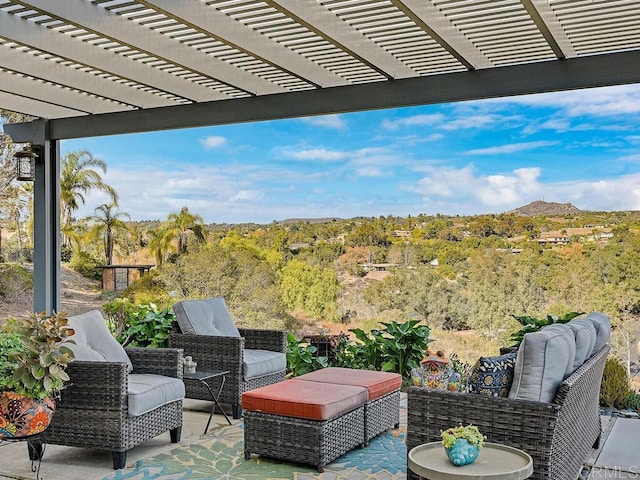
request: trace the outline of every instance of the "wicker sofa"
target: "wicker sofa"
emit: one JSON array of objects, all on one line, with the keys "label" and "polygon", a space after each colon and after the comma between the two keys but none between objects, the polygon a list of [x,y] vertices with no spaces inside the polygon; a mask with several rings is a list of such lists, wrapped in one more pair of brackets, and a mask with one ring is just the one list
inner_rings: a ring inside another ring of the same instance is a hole
[{"label": "wicker sofa", "polygon": [[[406,441],[408,451],[421,444],[440,440],[440,431],[459,424],[476,424],[489,441],[508,445],[527,451],[534,459],[534,473],[531,478],[537,480],[575,480],[592,450],[599,442],[601,431],[599,408],[599,391],[609,346],[605,344],[592,353],[576,370],[563,380],[550,401],[535,401],[475,394],[434,390],[418,387],[410,387],[408,393],[408,419]],[[406,478],[415,480],[419,477],[409,470]]]}]

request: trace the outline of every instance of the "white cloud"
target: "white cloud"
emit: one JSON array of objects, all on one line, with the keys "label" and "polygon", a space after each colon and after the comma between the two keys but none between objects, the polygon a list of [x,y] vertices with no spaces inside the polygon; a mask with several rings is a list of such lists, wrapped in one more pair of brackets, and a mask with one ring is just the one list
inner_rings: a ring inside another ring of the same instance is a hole
[{"label": "white cloud", "polygon": [[536,141],[534,142],[525,142],[509,144],[485,148],[468,150],[464,153],[467,155],[496,155],[507,154],[547,147],[556,145],[559,143],[555,141]]},{"label": "white cloud", "polygon": [[207,150],[214,149],[225,145],[227,141],[225,137],[219,136],[207,136],[199,140],[200,144]]},{"label": "white cloud", "polygon": [[640,163],[640,153],[638,154],[633,154],[621,157],[617,160],[619,160],[626,163]]},{"label": "white cloud", "polygon": [[360,168],[356,170],[356,175],[360,177],[368,177],[372,178],[377,177],[382,177],[386,175],[385,172],[376,167],[370,166],[366,167]]},{"label": "white cloud", "polygon": [[328,115],[313,117],[303,118],[302,121],[306,123],[324,128],[334,129],[339,130],[347,130],[347,124],[341,115],[333,114],[332,115]]},{"label": "white cloud", "polygon": [[343,160],[348,156],[348,152],[318,148],[296,150],[292,148],[279,149],[280,153],[290,158],[298,160],[308,160],[324,162],[334,162]]},{"label": "white cloud", "polygon": [[458,118],[440,125],[440,128],[449,131],[453,131],[462,129],[481,128],[486,126],[497,125],[501,124],[503,119],[500,115],[484,114],[479,114],[475,115],[471,115],[461,116]]},{"label": "white cloud", "polygon": [[444,121],[446,117],[441,113],[436,113],[432,114],[417,115],[393,120],[384,120],[381,125],[383,129],[390,130],[395,130],[406,127],[423,126],[427,126],[436,125]]},{"label": "white cloud", "polygon": [[571,117],[590,115],[596,117],[602,117],[635,114],[640,113],[640,85],[624,85],[620,86],[585,89],[521,96],[479,101],[484,103],[524,105],[528,106],[561,108],[565,114]]}]

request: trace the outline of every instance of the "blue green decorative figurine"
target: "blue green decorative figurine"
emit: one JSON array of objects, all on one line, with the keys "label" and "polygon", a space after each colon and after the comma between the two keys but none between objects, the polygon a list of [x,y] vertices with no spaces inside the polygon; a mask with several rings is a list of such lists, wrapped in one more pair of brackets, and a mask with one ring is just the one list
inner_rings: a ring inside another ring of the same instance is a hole
[{"label": "blue green decorative figurine", "polygon": [[471,425],[465,426],[461,426],[449,428],[441,433],[442,443],[445,449],[447,455],[452,464],[457,466],[461,466],[473,463],[477,459],[480,448],[484,445],[485,436],[480,433],[477,426]]}]

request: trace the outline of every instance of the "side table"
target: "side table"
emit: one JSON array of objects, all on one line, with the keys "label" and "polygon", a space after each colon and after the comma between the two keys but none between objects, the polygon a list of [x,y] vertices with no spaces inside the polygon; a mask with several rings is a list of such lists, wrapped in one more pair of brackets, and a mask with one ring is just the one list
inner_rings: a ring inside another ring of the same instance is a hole
[{"label": "side table", "polygon": [[[214,403],[208,420],[204,432],[205,435],[209,428],[213,416],[215,412],[216,406],[218,407],[224,416],[230,426],[232,424],[225,411],[224,411],[219,403],[219,398],[225,383],[226,375],[230,373],[228,370],[201,370],[191,373],[183,373],[183,381],[197,381],[201,383],[206,387],[210,394]],[[220,378],[220,385],[216,394],[214,393],[209,382],[216,378]]]},{"label": "side table", "polygon": [[408,454],[408,468],[416,474],[429,480],[521,480],[529,478],[533,472],[533,462],[531,456],[522,450],[496,443],[485,443],[474,463],[463,466],[455,466],[449,461],[441,442],[432,442],[414,447]]}]

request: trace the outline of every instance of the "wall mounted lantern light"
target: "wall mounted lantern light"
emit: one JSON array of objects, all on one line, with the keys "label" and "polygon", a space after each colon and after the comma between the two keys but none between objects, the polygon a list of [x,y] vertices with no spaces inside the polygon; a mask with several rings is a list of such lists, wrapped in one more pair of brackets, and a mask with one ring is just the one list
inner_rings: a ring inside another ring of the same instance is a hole
[{"label": "wall mounted lantern light", "polygon": [[34,181],[35,177],[35,163],[38,156],[34,151],[31,146],[27,146],[14,154],[14,158],[16,165],[16,179],[19,181]]}]

